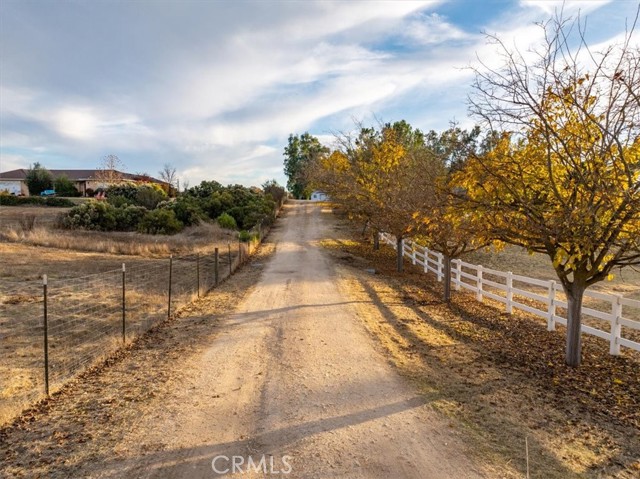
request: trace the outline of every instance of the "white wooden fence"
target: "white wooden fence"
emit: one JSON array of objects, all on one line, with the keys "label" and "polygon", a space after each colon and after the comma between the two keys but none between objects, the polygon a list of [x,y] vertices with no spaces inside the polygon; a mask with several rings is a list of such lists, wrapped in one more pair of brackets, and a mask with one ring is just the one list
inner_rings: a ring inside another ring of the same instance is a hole
[{"label": "white wooden fence", "polygon": [[[475,292],[477,300],[481,302],[487,297],[505,304],[505,311],[510,314],[514,308],[522,310],[546,319],[548,330],[553,331],[558,323],[566,326],[567,320],[558,310],[563,310],[565,315],[567,306],[561,284],[553,280],[541,280],[487,268],[455,259],[452,263],[452,283],[456,290],[464,289]],[[640,343],[625,337],[627,330],[640,330],[640,322],[624,317],[624,311],[634,308],[640,311],[640,301],[626,298],[618,295],[586,290],[585,295],[585,304],[598,303],[593,307],[582,306],[582,315],[599,320],[592,323],[607,322],[609,331],[582,323],[582,332],[602,338],[610,343],[610,354],[619,356],[621,346],[640,351]],[[425,273],[434,273],[441,282],[444,277],[444,266],[443,255],[406,239],[403,243],[403,256],[407,257],[414,265],[422,265]],[[379,239],[397,249],[396,238],[386,233],[380,233]],[[531,304],[525,304],[521,298],[529,298]]]}]

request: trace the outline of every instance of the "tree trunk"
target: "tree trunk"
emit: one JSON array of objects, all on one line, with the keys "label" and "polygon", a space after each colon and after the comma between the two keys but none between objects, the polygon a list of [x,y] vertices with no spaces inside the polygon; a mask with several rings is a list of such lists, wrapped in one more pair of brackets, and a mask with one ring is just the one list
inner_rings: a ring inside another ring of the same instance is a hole
[{"label": "tree trunk", "polygon": [[397,239],[397,271],[399,272],[403,272],[403,256],[404,242],[403,238],[399,237]]},{"label": "tree trunk", "polygon": [[378,251],[379,249],[379,238],[380,234],[379,231],[376,230],[374,233],[374,238],[373,247],[374,251]]},{"label": "tree trunk", "polygon": [[451,299],[451,257],[447,256],[448,255],[443,255],[444,279],[444,298],[445,302],[450,303]]},{"label": "tree trunk", "polygon": [[366,221],[363,227],[363,229],[361,235],[364,236],[369,225],[369,221]]},{"label": "tree trunk", "polygon": [[566,357],[566,364],[572,367],[579,367],[581,360],[581,312],[584,293],[586,286],[574,283],[569,288],[565,288],[568,306],[567,315]]}]

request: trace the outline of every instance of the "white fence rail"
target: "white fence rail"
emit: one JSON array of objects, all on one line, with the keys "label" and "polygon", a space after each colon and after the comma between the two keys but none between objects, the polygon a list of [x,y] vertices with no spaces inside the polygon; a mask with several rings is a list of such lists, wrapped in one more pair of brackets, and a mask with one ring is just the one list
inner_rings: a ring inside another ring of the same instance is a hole
[{"label": "white fence rail", "polygon": [[[547,330],[555,330],[556,324],[567,325],[567,318],[557,311],[562,309],[566,315],[567,304],[561,285],[553,280],[542,280],[487,268],[455,259],[452,263],[452,283],[456,290],[466,289],[475,293],[477,301],[483,301],[484,296],[505,304],[505,311],[510,314],[516,308],[543,318],[547,321]],[[586,290],[582,311],[583,317],[589,317],[601,326],[606,322],[609,332],[583,322],[581,332],[602,338],[610,343],[610,354],[619,355],[621,346],[640,351],[640,343],[623,335],[631,330],[640,331],[640,322],[623,315],[632,308],[640,311],[640,301],[626,298],[618,295]],[[426,273],[430,272],[436,275],[438,282],[444,279],[444,263],[442,254],[430,250],[407,239],[403,241],[403,255],[409,259],[413,265],[421,265]],[[380,233],[379,239],[397,249],[395,237],[386,233]]]}]

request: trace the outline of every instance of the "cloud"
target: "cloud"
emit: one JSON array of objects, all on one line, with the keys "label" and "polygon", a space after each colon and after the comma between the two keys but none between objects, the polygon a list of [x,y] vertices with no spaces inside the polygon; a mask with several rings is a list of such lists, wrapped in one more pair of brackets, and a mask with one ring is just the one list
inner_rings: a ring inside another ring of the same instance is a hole
[{"label": "cloud", "polygon": [[445,42],[453,40],[458,40],[473,39],[472,35],[458,28],[446,21],[446,19],[436,13],[420,15],[408,23],[403,29],[403,35],[418,44],[425,45],[439,44]]},{"label": "cloud", "polygon": [[[353,127],[352,118],[371,120],[374,114],[388,122],[406,118],[422,128],[446,128],[451,117],[466,118],[465,98],[472,72],[463,68],[473,62],[476,55],[497,66],[496,49],[459,17],[445,15],[448,4],[440,1],[304,2],[265,2],[261,1],[205,2],[187,0],[182,2],[89,2],[61,3],[4,2],[1,7],[4,21],[0,36],[0,121],[0,159],[2,165],[40,161],[50,168],[95,167],[104,154],[118,154],[132,171],[157,172],[166,161],[176,165],[181,175],[195,183],[205,179],[251,184],[282,175],[282,153],[288,134],[308,131],[326,138],[333,131]],[[522,1],[493,15],[484,27],[525,49],[541,39],[531,23],[544,17],[548,4]],[[586,10],[620,11],[602,2],[578,2]],[[608,38],[620,32],[621,26],[598,23]]]},{"label": "cloud", "polygon": [[570,1],[562,0],[521,0],[520,4],[525,7],[532,7],[540,10],[549,15],[553,15],[557,13],[563,12],[570,15],[578,12],[579,10],[582,14],[586,14],[596,10],[610,3],[613,0],[574,0]]}]

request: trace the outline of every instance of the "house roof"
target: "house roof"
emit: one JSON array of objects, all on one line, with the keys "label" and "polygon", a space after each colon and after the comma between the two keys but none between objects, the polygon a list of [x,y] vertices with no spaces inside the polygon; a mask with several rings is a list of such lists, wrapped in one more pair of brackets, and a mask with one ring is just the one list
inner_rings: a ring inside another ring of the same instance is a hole
[{"label": "house roof", "polygon": [[[65,176],[70,180],[75,181],[84,181],[97,180],[101,171],[97,169],[75,170],[66,170],[50,169],[49,171],[55,179],[56,177]],[[28,170],[26,169],[18,169],[0,173],[0,180],[25,180]],[[114,170],[117,173],[121,175],[123,179],[134,181],[146,181],[164,184],[165,182],[149,176],[143,175],[126,173]]]}]

